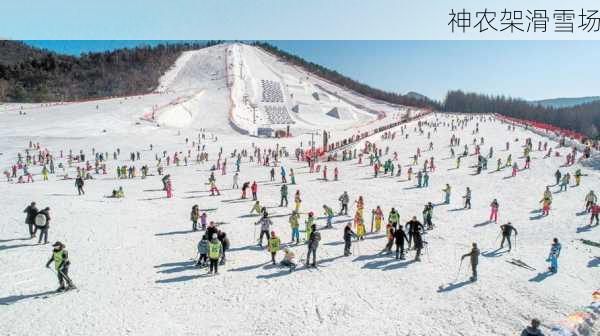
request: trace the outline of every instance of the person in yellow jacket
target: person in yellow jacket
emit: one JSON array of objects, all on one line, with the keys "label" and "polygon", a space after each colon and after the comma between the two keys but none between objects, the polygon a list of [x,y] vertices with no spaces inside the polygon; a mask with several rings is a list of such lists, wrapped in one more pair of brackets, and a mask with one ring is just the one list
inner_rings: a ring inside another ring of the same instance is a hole
[{"label": "person in yellow jacket", "polygon": [[[65,245],[58,241],[53,244],[53,252],[51,257],[46,264],[47,269],[53,261],[55,265],[55,271],[57,275],[60,287],[56,291],[63,291],[75,288],[75,286],[72,281],[68,275],[68,271],[70,263],[67,250],[65,249]],[[65,287],[65,280],[67,283],[67,287]]]},{"label": "person in yellow jacket", "polygon": [[291,217],[290,215],[289,221],[291,228],[292,231],[291,242],[296,242],[296,244],[299,244],[299,223],[300,217],[298,213],[299,212],[293,211]]},{"label": "person in yellow jacket", "polygon": [[49,172],[46,166],[44,166],[42,170],[42,174],[43,178],[44,181],[48,181],[48,176]]},{"label": "person in yellow jacket", "polygon": [[363,218],[361,217],[359,212],[357,211],[354,218],[354,222],[356,229],[356,234],[358,238],[358,239],[362,240],[364,236],[366,233],[365,227],[363,222]]},{"label": "person in yellow jacket", "polygon": [[363,217],[364,205],[364,200],[362,196],[359,196],[358,200],[354,203],[356,203],[357,213],[359,213],[359,214],[361,218]]},{"label": "person in yellow jacket", "polygon": [[212,239],[208,245],[208,254],[210,265],[208,274],[212,274],[214,270],[214,275],[218,274],[218,268],[219,260],[223,252],[222,243],[218,239],[216,233],[212,235]]},{"label": "person in yellow jacket", "polygon": [[375,230],[376,232],[380,232],[382,224],[383,219],[384,221],[384,216],[383,212],[380,207],[381,206],[377,206],[377,207],[374,211]]},{"label": "person in yellow jacket", "polygon": [[308,213],[308,217],[305,222],[306,226],[305,231],[306,237],[306,241],[308,241],[312,232],[312,227],[314,223],[314,214],[312,211]]},{"label": "person in yellow jacket", "polygon": [[279,238],[280,237],[277,237],[274,231],[271,231],[271,236],[268,243],[268,250],[271,254],[271,256],[272,264],[275,265],[276,264],[275,257],[277,253],[280,249],[281,242]]},{"label": "person in yellow jacket", "polygon": [[259,201],[257,200],[252,208],[250,212],[250,214],[254,214],[252,213],[256,212],[257,216],[258,214],[259,216],[262,211],[262,208]]},{"label": "person in yellow jacket", "polygon": [[300,207],[301,203],[300,191],[298,190],[297,190],[294,197],[295,207],[295,211],[298,212],[299,212]]}]

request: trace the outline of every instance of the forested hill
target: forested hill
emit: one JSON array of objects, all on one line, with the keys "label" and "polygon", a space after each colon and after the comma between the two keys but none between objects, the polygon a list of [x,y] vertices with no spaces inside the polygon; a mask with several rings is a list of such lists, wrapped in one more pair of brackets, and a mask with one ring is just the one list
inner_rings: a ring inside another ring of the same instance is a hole
[{"label": "forested hill", "polygon": [[582,133],[592,138],[599,138],[600,134],[600,101],[596,101],[571,107],[561,108],[546,107],[539,104],[533,105],[525,100],[512,98],[501,96],[491,96],[472,93],[465,93],[461,91],[450,91],[447,95],[444,104],[444,110],[451,112],[484,113],[497,113],[512,117],[542,122]]},{"label": "forested hill", "polygon": [[87,53],[77,57],[59,54],[31,47],[21,42],[4,40],[0,42],[0,102],[36,102],[63,101],[147,93],[153,90],[158,84],[159,78],[171,67],[182,52],[187,50],[199,49],[219,42],[163,44],[151,47],[145,46],[95,53]]}]

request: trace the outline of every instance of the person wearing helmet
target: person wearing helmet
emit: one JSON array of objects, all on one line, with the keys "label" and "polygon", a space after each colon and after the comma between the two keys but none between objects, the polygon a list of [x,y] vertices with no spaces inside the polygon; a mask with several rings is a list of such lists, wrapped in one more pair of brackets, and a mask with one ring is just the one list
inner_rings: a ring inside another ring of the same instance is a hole
[{"label": "person wearing helmet", "polygon": [[280,242],[281,244],[280,238],[276,236],[275,231],[271,231],[271,235],[268,242],[268,250],[271,254],[271,256],[272,264],[275,265],[276,264],[275,257],[280,248]]},{"label": "person wearing helmet", "polygon": [[[63,291],[71,289],[75,287],[68,275],[68,271],[70,263],[67,250],[65,249],[65,245],[58,241],[53,244],[53,250],[52,254],[50,258],[46,264],[46,267],[49,268],[51,263],[54,262],[57,276],[59,283],[59,287],[56,291]],[[67,284],[67,287],[65,287],[65,280]]]}]

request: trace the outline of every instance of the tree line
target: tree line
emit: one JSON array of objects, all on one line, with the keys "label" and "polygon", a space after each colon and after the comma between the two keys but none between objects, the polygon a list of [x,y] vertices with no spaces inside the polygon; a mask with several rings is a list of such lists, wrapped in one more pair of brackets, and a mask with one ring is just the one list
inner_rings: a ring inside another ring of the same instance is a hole
[{"label": "tree line", "polygon": [[86,53],[76,57],[30,47],[20,41],[2,41],[0,64],[0,102],[32,102],[69,101],[73,100],[148,93],[155,89],[161,76],[172,66],[183,51],[204,48],[221,42],[219,41],[166,44],[119,49],[111,51]]}]

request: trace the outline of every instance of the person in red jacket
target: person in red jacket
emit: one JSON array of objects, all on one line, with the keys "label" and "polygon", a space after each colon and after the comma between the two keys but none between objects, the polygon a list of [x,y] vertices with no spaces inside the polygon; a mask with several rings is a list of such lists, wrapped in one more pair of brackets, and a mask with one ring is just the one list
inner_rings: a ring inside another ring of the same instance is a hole
[{"label": "person in red jacket", "polygon": [[591,214],[589,227],[590,225],[591,227],[594,220],[595,219],[596,221],[596,226],[599,225],[599,218],[600,210],[600,206],[599,204],[595,204],[591,206]]},{"label": "person in red jacket", "polygon": [[253,181],[252,186],[251,184],[251,189],[253,200],[257,200],[257,189],[258,189],[256,181]]}]

